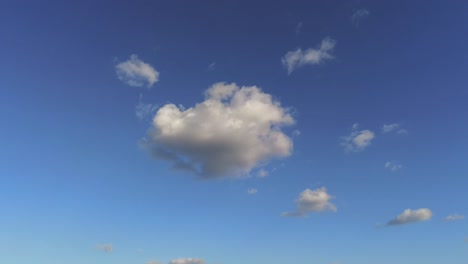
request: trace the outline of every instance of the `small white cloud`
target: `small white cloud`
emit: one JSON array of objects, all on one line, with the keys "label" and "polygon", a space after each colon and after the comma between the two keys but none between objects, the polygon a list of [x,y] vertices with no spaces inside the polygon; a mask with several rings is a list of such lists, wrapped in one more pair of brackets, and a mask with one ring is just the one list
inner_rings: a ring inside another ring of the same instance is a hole
[{"label": "small white cloud", "polygon": [[288,74],[290,74],[297,68],[301,67],[305,65],[317,65],[321,63],[325,60],[333,59],[334,58],[331,53],[335,47],[336,41],[330,38],[326,38],[322,40],[320,47],[316,48],[310,48],[304,51],[302,49],[298,49],[294,51],[289,51],[283,56],[281,60],[284,66],[287,68]]},{"label": "small white cloud", "polygon": [[250,188],[249,190],[248,188],[248,192],[247,190],[248,194],[251,194],[252,195],[257,193],[259,191],[255,188]]},{"label": "small white cloud", "polygon": [[394,219],[390,220],[387,224],[387,226],[400,225],[417,222],[426,221],[432,218],[432,213],[430,209],[425,208],[421,208],[416,210],[406,209],[403,213],[399,215]]},{"label": "small white cloud", "polygon": [[297,209],[296,211],[283,213],[282,216],[302,217],[306,216],[310,212],[334,211],[338,211],[335,205],[330,202],[330,200],[334,199],[334,196],[329,195],[326,188],[322,187],[314,190],[306,189],[301,193],[296,201]]},{"label": "small white cloud", "polygon": [[185,110],[181,109],[173,104],[165,105],[158,110],[153,120],[152,127],[149,132],[149,138],[142,140],[141,145],[149,150],[155,158],[173,161],[174,168],[192,172],[204,178],[245,176],[253,169],[275,157],[279,158],[289,156],[293,147],[292,140],[280,128],[293,124],[294,120],[290,114],[288,109],[284,108],[267,93],[262,92],[260,88],[254,86],[246,87],[240,87],[235,84],[217,83],[207,90],[205,101]]},{"label": "small white cloud", "polygon": [[108,253],[109,253],[113,251],[113,245],[111,244],[97,244],[96,247],[98,250]]},{"label": "small white cloud", "polygon": [[369,16],[370,15],[370,11],[366,9],[359,9],[355,11],[351,17],[351,21],[358,27],[361,21],[361,20]]},{"label": "small white cloud", "polygon": [[455,215],[450,215],[446,217],[445,216],[445,221],[452,221],[463,220],[465,218],[464,215],[460,215],[454,214]]},{"label": "small white cloud", "polygon": [[388,161],[390,162],[386,162],[384,166],[386,170],[387,169],[391,171],[397,171],[403,168],[404,167],[400,164],[395,162]]},{"label": "small white cloud", "polygon": [[208,65],[208,70],[212,71],[213,70],[214,70],[216,66],[216,62],[212,62],[212,63]]},{"label": "small white cloud", "polygon": [[267,176],[268,176],[269,172],[268,171],[264,169],[260,169],[257,173],[257,177],[263,178]]},{"label": "small white cloud", "polygon": [[152,260],[146,263],[147,264],[163,264],[163,262],[156,260]]},{"label": "small white cloud", "polygon": [[354,123],[352,126],[352,130],[355,131],[353,130],[358,130],[359,128],[359,124],[358,123]]},{"label": "small white cloud", "polygon": [[293,136],[297,136],[301,135],[301,131],[300,131],[296,129],[296,131],[295,129],[292,133]]},{"label": "small white cloud", "polygon": [[374,132],[373,132],[369,130],[365,130],[357,131],[358,127],[355,123],[352,128],[352,133],[348,136],[342,137],[342,141],[341,145],[345,148],[345,151],[350,152],[356,152],[364,150],[364,149],[370,145],[375,136]]},{"label": "small white cloud", "polygon": [[170,261],[169,264],[205,264],[205,261],[203,259],[197,258],[179,258]]},{"label": "small white cloud", "polygon": [[118,78],[122,81],[131,86],[137,87],[146,86],[150,87],[158,81],[159,77],[159,72],[154,69],[150,64],[146,63],[139,59],[136,54],[131,55],[129,60],[117,64],[115,68]]},{"label": "small white cloud", "polygon": [[381,131],[385,134],[385,133],[389,133],[398,129],[399,127],[400,129],[400,124],[396,123],[392,123],[394,124],[384,124],[382,127]]}]

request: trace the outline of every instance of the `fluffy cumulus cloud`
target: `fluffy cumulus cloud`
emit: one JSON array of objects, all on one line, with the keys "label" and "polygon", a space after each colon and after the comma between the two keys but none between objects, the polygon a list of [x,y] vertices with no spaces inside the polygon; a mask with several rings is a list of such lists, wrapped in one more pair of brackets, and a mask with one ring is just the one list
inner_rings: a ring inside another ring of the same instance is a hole
[{"label": "fluffy cumulus cloud", "polygon": [[330,38],[326,38],[322,40],[321,45],[317,48],[310,48],[306,50],[298,49],[294,51],[288,51],[282,58],[282,62],[287,69],[289,75],[296,69],[305,65],[317,65],[321,63],[326,60],[332,59],[335,57],[330,53],[332,53],[336,43],[336,41]]},{"label": "fluffy cumulus cloud", "polygon": [[426,221],[432,218],[432,211],[426,208],[422,208],[420,209],[413,210],[409,209],[404,210],[404,212],[388,222],[387,225],[388,226],[400,225],[417,222]]},{"label": "fluffy cumulus cloud", "polygon": [[446,217],[445,216],[445,221],[452,221],[463,220],[465,218],[464,215],[460,215],[454,214],[455,215],[450,215]]},{"label": "fluffy cumulus cloud", "polygon": [[386,170],[387,169],[391,171],[397,171],[403,168],[404,167],[400,164],[395,162],[388,161],[390,162],[386,162],[384,166]]},{"label": "fluffy cumulus cloud", "polygon": [[97,244],[96,247],[98,250],[108,253],[109,253],[113,251],[113,245],[111,244]]},{"label": "fluffy cumulus cloud", "polygon": [[269,95],[256,86],[240,87],[235,84],[216,83],[205,92],[205,101],[187,109],[182,108],[172,104],[167,104],[160,108],[154,117],[152,127],[149,132],[148,137],[142,140],[142,146],[150,150],[154,157],[172,162],[175,169],[189,171],[206,178],[247,175],[252,169],[261,165],[275,157],[285,157],[290,155],[293,147],[292,140],[281,131],[282,127],[293,124],[294,120],[287,109],[283,107]]},{"label": "fluffy cumulus cloud", "polygon": [[309,189],[304,190],[295,201],[297,207],[296,211],[283,213],[282,216],[296,216],[301,217],[306,216],[310,212],[336,211],[338,210],[335,205],[330,202],[335,197],[327,193],[327,189],[324,187],[313,190]]},{"label": "fluffy cumulus cloud", "polygon": [[370,15],[370,11],[366,9],[359,9],[355,11],[351,17],[351,21],[358,27],[361,21],[362,20]]},{"label": "fluffy cumulus cloud", "polygon": [[170,261],[169,264],[205,264],[205,261],[203,259],[197,258],[179,258]]},{"label": "fluffy cumulus cloud", "polygon": [[373,132],[369,130],[363,130],[359,131],[358,128],[359,128],[358,124],[354,124],[352,127],[352,131],[350,135],[348,136],[342,137],[342,141],[341,145],[345,148],[345,151],[350,152],[356,152],[361,151],[368,147],[371,143],[375,136],[374,132]]},{"label": "fluffy cumulus cloud", "polygon": [[129,60],[122,62],[118,63],[115,67],[118,78],[125,83],[131,86],[138,87],[146,86],[149,87],[153,86],[159,79],[159,72],[153,68],[150,64],[146,63],[139,59],[137,55],[134,54],[130,56]]}]

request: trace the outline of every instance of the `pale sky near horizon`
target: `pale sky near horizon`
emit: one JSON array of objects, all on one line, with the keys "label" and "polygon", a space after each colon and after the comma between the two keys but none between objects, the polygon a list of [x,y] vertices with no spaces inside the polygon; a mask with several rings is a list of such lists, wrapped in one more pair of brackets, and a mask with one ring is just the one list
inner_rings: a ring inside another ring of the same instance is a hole
[{"label": "pale sky near horizon", "polygon": [[6,1],[0,2],[0,73],[0,115],[3,121],[0,140],[0,263],[97,264],[282,264],[286,263],[341,264],[466,264],[468,260],[468,136],[468,1],[449,1],[233,1],[50,1]]}]

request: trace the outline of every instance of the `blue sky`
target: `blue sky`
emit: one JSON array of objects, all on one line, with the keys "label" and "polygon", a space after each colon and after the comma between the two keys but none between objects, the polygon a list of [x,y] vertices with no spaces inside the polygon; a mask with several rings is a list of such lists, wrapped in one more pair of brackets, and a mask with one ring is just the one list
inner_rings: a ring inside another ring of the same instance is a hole
[{"label": "blue sky", "polygon": [[468,4],[464,1],[161,1],[56,1],[46,4],[35,1],[4,1],[0,7],[0,71],[0,115],[3,121],[0,140],[0,263],[73,263],[105,264],[150,263],[189,264],[334,263],[347,264],[464,263],[468,262],[467,196],[468,178],[468,103],[468,25],[466,18]]}]

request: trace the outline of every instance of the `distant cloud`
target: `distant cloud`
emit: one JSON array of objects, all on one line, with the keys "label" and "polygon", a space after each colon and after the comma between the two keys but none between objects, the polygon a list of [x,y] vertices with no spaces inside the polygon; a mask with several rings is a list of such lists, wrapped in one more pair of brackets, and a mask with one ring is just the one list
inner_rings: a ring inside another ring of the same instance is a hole
[{"label": "distant cloud", "polygon": [[109,253],[113,251],[113,245],[111,244],[98,244],[96,245],[96,249],[97,249],[104,252]]},{"label": "distant cloud", "polygon": [[203,259],[197,258],[179,258],[170,261],[169,264],[205,264],[205,261]]},{"label": "distant cloud", "polygon": [[361,151],[368,147],[371,143],[375,136],[374,132],[373,132],[369,130],[363,130],[359,131],[357,130],[359,127],[357,123],[352,126],[352,131],[350,135],[342,137],[342,141],[341,144],[347,152],[356,152]]},{"label": "distant cloud", "polygon": [[164,263],[157,260],[153,260],[146,263],[147,264],[161,264]]},{"label": "distant cloud", "polygon": [[465,218],[464,215],[458,215],[454,214],[456,215],[450,215],[444,218],[446,219],[443,220],[448,221],[452,221],[463,220]]},{"label": "distant cloud", "polygon": [[205,178],[236,176],[245,176],[253,169],[275,157],[285,157],[290,155],[293,147],[292,140],[281,131],[282,127],[294,124],[294,120],[287,108],[283,108],[271,95],[263,92],[257,86],[240,87],[235,84],[216,83],[205,92],[205,101],[185,110],[173,104],[166,104],[158,110],[154,118],[148,137],[141,141],[142,146],[150,150],[155,158],[172,161],[174,168],[191,172]]},{"label": "distant cloud", "polygon": [[390,220],[387,224],[387,226],[400,225],[417,222],[426,221],[432,218],[432,213],[430,209],[425,208],[421,208],[416,210],[406,209],[403,213],[399,215],[394,219]]},{"label": "distant cloud", "polygon": [[300,22],[296,25],[295,32],[296,34],[300,34],[302,30],[303,24],[304,23]]},{"label": "distant cloud", "polygon": [[267,176],[268,176],[269,172],[268,171],[264,169],[260,169],[257,173],[257,176],[261,178],[263,178]]},{"label": "distant cloud", "polygon": [[326,188],[324,187],[317,189],[313,190],[307,189],[301,193],[296,201],[297,209],[296,211],[283,213],[282,216],[293,217],[302,217],[306,216],[310,212],[334,211],[338,211],[337,210],[336,206],[329,201],[335,198],[333,196],[329,195]]},{"label": "distant cloud", "polygon": [[288,74],[290,74],[296,69],[305,65],[317,65],[321,63],[325,60],[329,60],[334,58],[331,53],[335,47],[336,41],[330,38],[326,38],[322,40],[321,45],[317,48],[310,48],[304,51],[302,49],[298,49],[294,51],[289,51],[283,56],[281,60],[283,65],[287,68]]},{"label": "distant cloud", "polygon": [[296,131],[295,129],[292,133],[293,136],[300,136],[301,135],[301,131],[296,129]]},{"label": "distant cloud", "polygon": [[142,120],[148,117],[150,117],[155,113],[157,106],[158,105],[148,104],[143,102],[142,99],[142,94],[140,94],[140,98],[138,103],[135,108],[135,113],[136,117],[140,120]]},{"label": "distant cloud", "polygon": [[360,10],[356,10],[351,17],[351,21],[358,27],[361,21],[362,20],[370,15],[370,11],[366,9],[358,9]]},{"label": "distant cloud", "polygon": [[387,169],[391,171],[396,171],[401,169],[404,167],[401,164],[389,161],[390,162],[386,162],[384,166],[386,170]]},{"label": "distant cloud", "polygon": [[393,131],[394,131],[400,127],[400,124],[396,123],[392,123],[394,124],[385,124],[383,125],[381,131],[382,129],[382,133],[389,133]]},{"label": "distant cloud", "polygon": [[259,191],[255,188],[250,188],[249,190],[248,188],[248,192],[247,190],[248,194],[251,194],[252,195],[257,193]]},{"label": "distant cloud", "polygon": [[208,70],[212,71],[213,70],[214,70],[216,66],[216,62],[212,62],[212,63],[208,65]]},{"label": "distant cloud", "polygon": [[131,55],[129,60],[117,64],[115,68],[118,78],[123,82],[131,86],[138,87],[145,86],[150,87],[158,81],[159,77],[159,72],[154,69],[150,64],[146,63],[139,59],[136,54]]},{"label": "distant cloud", "polygon": [[405,129],[400,129],[395,132],[400,135],[404,135],[408,134],[408,131]]}]

